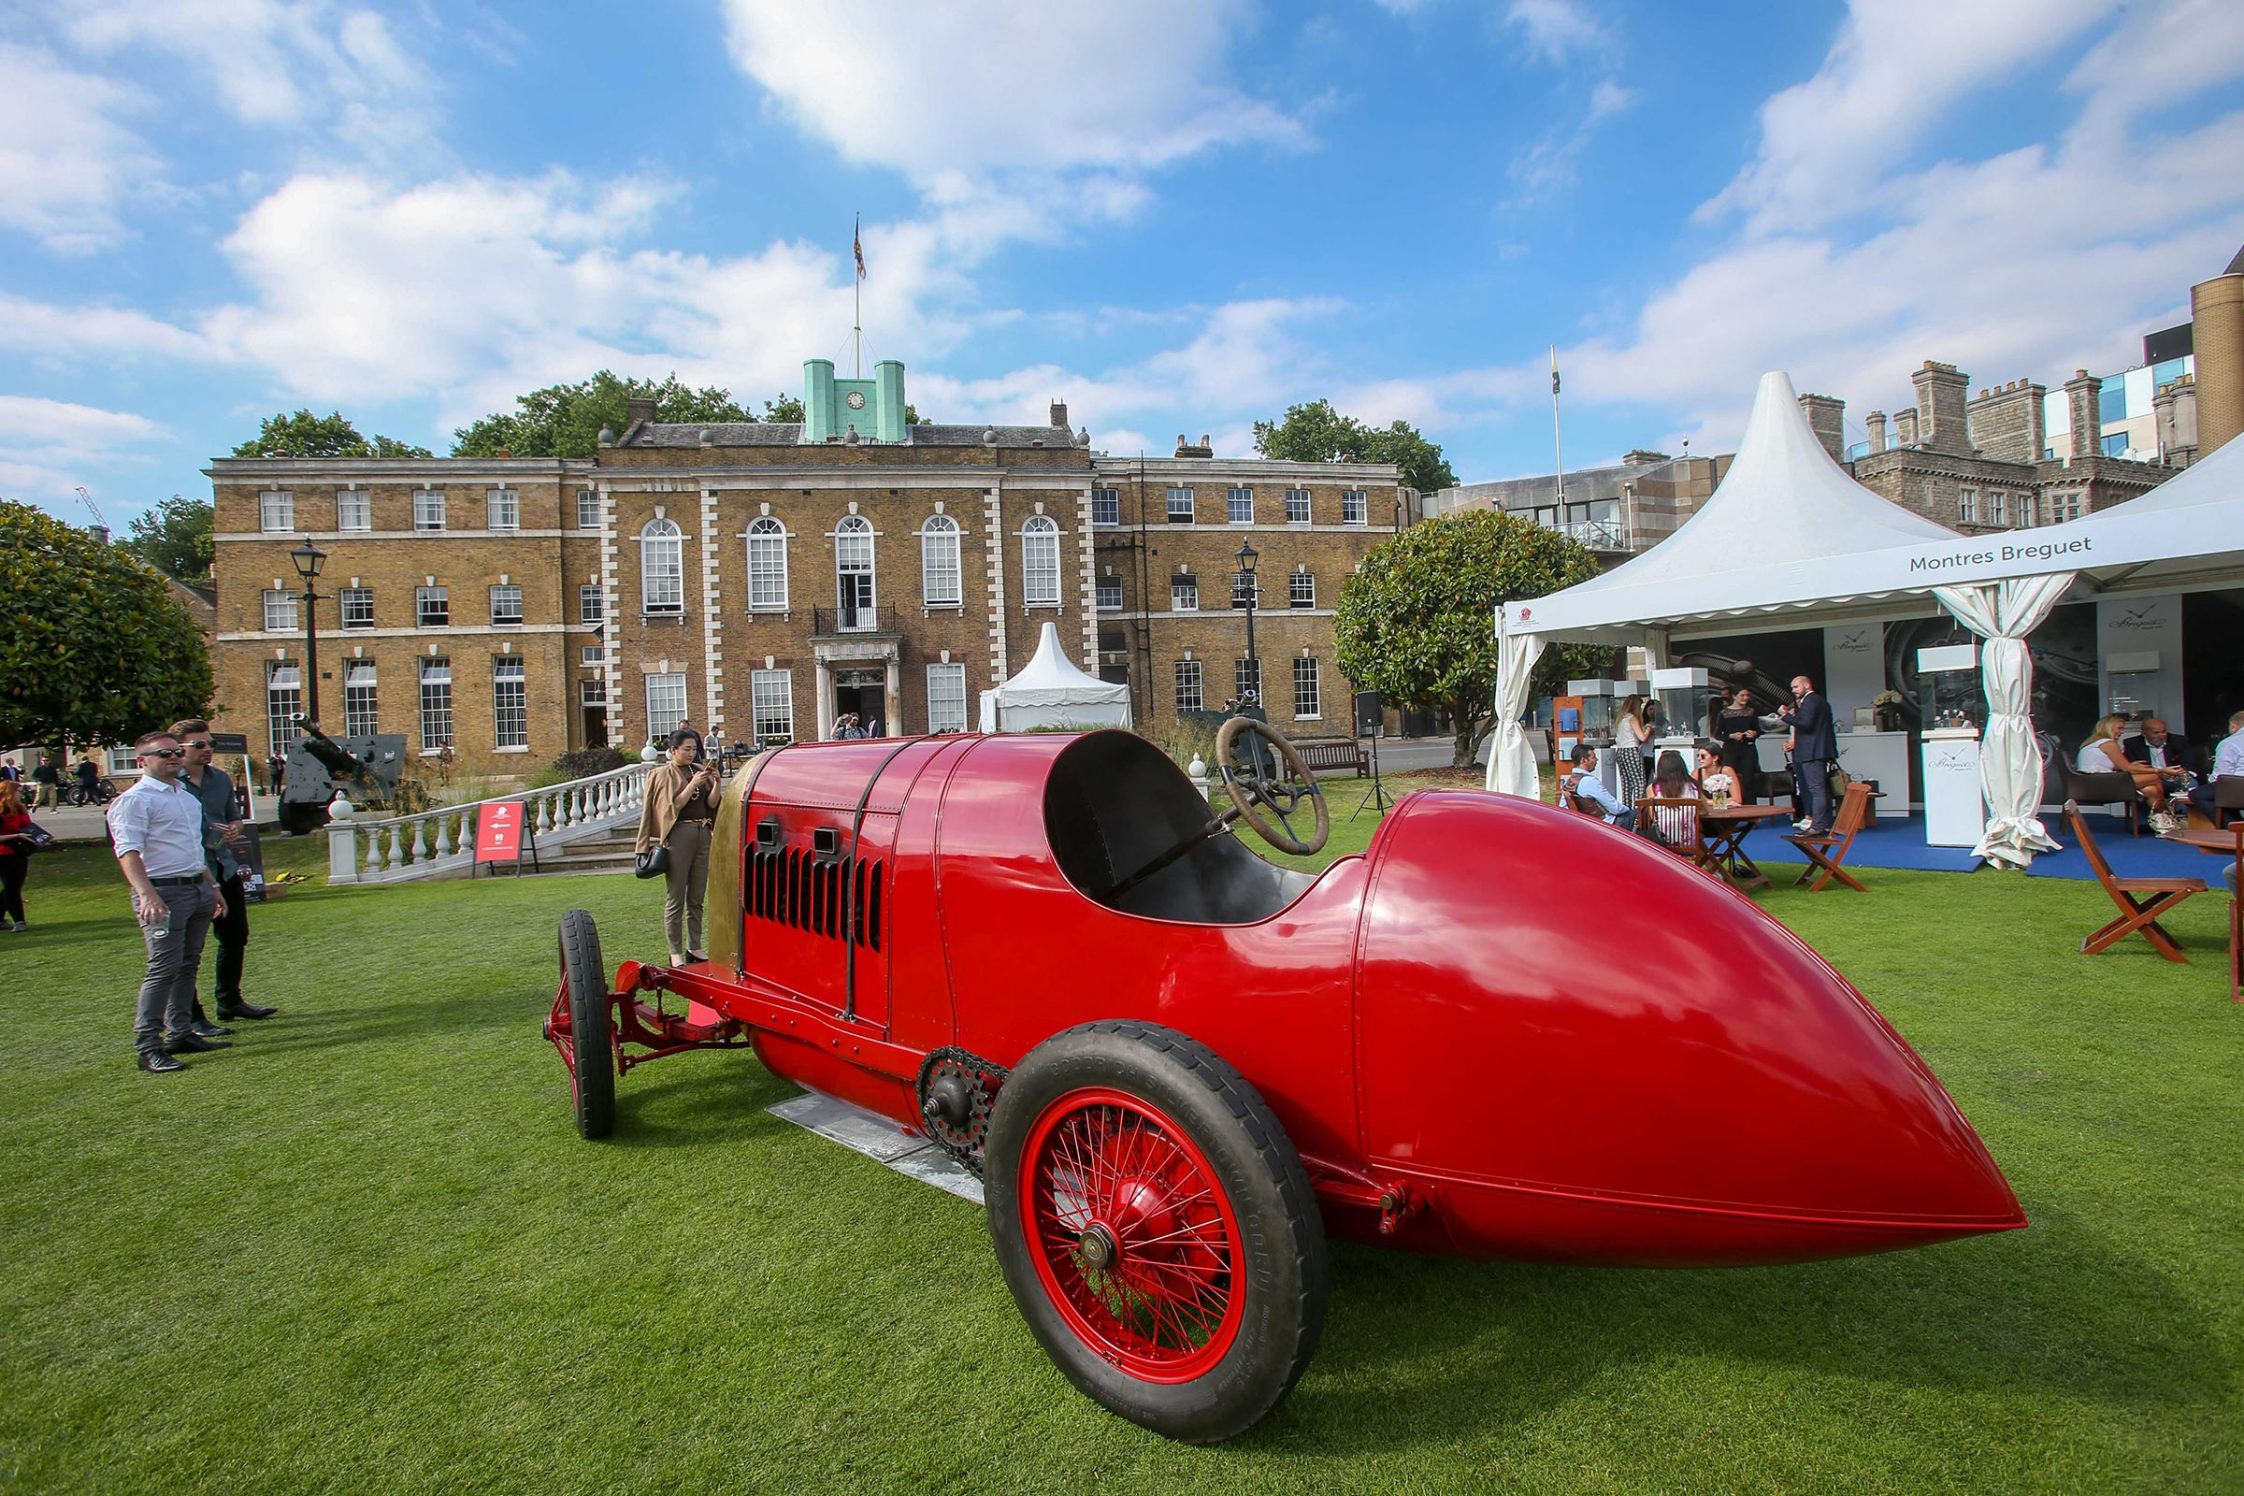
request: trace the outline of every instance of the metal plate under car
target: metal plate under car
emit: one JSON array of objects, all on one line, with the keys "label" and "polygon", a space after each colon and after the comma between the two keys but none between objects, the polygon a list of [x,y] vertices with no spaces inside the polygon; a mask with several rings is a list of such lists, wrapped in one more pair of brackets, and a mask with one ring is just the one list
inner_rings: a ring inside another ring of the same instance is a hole
[{"label": "metal plate under car", "polygon": [[984,1201],[982,1181],[940,1147],[906,1130],[888,1118],[826,1095],[806,1093],[769,1106],[772,1114],[873,1159],[895,1171],[979,1205]]}]

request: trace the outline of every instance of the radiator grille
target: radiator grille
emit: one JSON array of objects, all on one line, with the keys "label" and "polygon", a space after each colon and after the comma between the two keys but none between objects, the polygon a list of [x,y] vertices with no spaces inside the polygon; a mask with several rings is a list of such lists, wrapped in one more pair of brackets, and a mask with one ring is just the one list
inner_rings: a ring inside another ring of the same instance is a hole
[{"label": "radiator grille", "polygon": [[798,846],[753,850],[749,856],[744,902],[746,916],[788,926],[822,937],[842,939],[850,882],[855,884],[854,927],[851,934],[856,944],[879,950],[884,882],[884,860],[852,856],[822,860]]}]

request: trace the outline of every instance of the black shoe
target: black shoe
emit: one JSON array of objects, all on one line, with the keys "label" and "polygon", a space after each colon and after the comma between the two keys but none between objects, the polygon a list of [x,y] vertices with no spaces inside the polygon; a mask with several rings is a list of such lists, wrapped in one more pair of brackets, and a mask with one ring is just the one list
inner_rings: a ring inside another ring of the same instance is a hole
[{"label": "black shoe", "polygon": [[213,1052],[231,1048],[231,1043],[206,1039],[191,1033],[170,1036],[166,1042],[166,1051],[174,1055],[185,1052]]},{"label": "black shoe", "polygon": [[222,1024],[213,1023],[203,1018],[197,1018],[192,1025],[192,1032],[198,1037],[209,1039],[230,1035],[234,1030]]},{"label": "black shoe", "polygon": [[138,1057],[138,1067],[141,1071],[153,1074],[165,1074],[183,1071],[190,1067],[161,1050],[141,1052]]},{"label": "black shoe", "polygon": [[220,1019],[229,1021],[248,1020],[261,1020],[274,1016],[278,1010],[274,1007],[257,1005],[240,999],[222,999],[217,1001],[217,1012]]}]

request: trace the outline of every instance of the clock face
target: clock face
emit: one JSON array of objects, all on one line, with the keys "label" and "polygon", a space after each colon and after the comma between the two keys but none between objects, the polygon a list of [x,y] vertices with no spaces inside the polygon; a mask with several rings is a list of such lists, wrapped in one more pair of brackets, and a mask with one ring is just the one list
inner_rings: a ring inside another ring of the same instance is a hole
[{"label": "clock face", "polygon": [[846,397],[846,405],[853,410],[862,410],[866,404],[865,395],[860,391],[850,391]]}]

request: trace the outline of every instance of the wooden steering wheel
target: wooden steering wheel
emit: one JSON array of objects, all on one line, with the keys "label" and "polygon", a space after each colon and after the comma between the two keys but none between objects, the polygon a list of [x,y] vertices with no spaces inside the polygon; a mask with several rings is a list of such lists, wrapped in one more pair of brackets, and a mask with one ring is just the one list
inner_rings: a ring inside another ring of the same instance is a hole
[{"label": "wooden steering wheel", "polygon": [[[1322,849],[1329,837],[1330,824],[1326,801],[1312,771],[1295,748],[1276,728],[1250,718],[1235,716],[1224,723],[1216,739],[1215,754],[1223,782],[1235,809],[1229,814],[1242,818],[1272,846],[1297,855],[1310,855]],[[1291,816],[1302,813],[1304,800],[1313,812],[1313,828],[1306,837],[1296,832]]]}]

